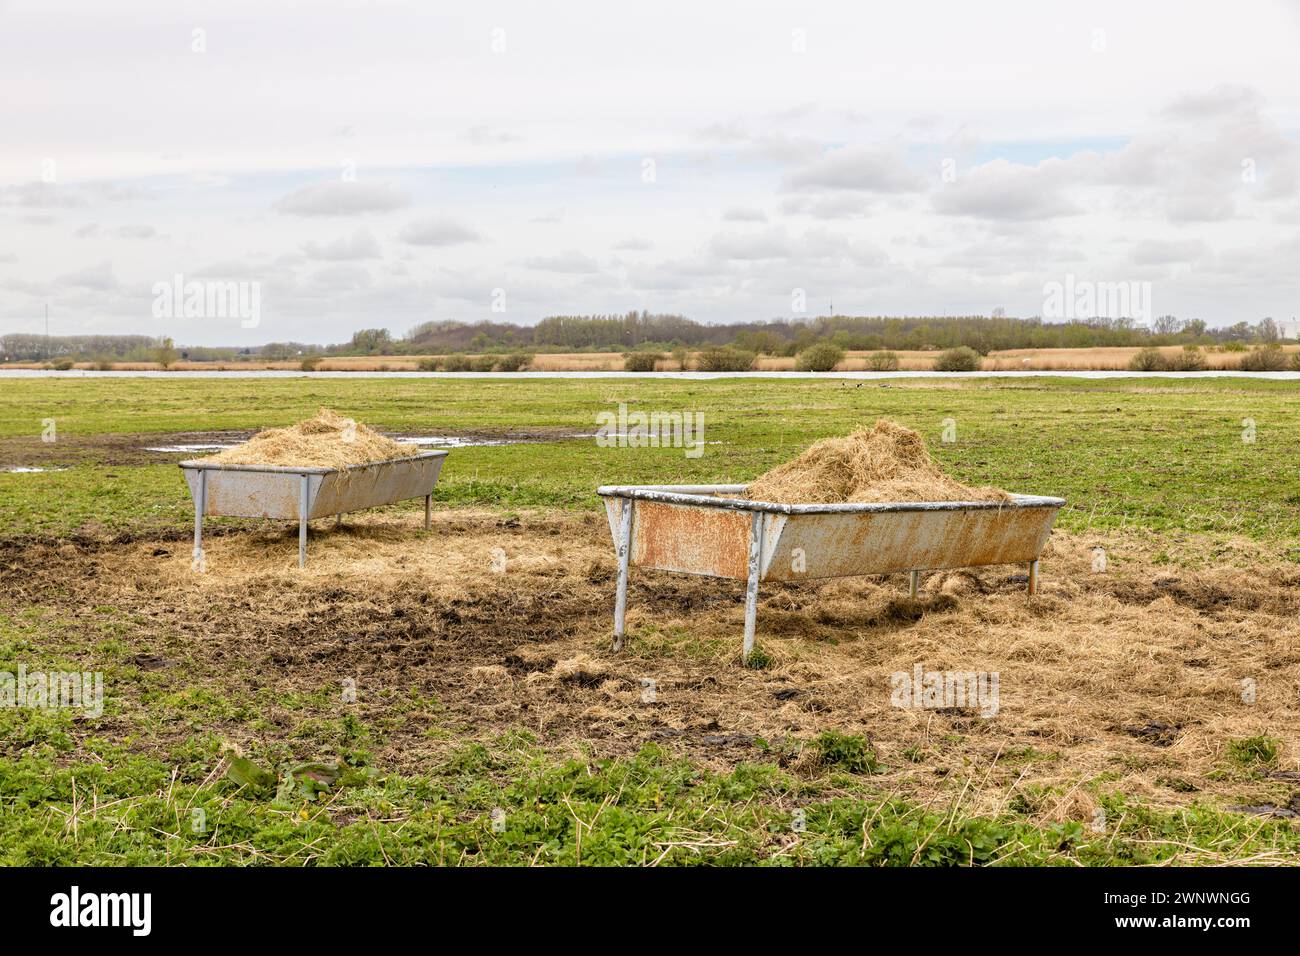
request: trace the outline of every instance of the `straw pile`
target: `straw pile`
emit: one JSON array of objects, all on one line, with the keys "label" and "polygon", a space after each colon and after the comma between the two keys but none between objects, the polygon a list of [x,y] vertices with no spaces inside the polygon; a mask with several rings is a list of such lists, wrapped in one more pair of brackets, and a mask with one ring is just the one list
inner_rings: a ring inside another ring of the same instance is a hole
[{"label": "straw pile", "polygon": [[414,447],[382,436],[366,426],[322,407],[314,417],[285,428],[268,429],[255,435],[248,441],[222,451],[204,460],[226,464],[338,468],[411,456],[417,452]]},{"label": "straw pile", "polygon": [[750,484],[746,495],[752,500],[785,504],[862,503],[938,501],[1006,501],[1011,496],[996,487],[968,487],[944,473],[930,456],[919,433],[883,418],[870,429],[863,428],[846,437],[819,440],[794,459],[767,472]]}]

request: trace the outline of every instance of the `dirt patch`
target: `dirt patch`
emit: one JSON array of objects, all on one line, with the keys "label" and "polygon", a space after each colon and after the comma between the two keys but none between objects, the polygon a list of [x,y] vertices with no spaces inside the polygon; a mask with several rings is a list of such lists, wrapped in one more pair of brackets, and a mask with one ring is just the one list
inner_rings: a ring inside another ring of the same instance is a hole
[{"label": "dirt patch", "polygon": [[[626,754],[652,741],[720,770],[744,761],[785,759],[788,743],[831,729],[870,736],[882,761],[881,787],[923,800],[950,798],[955,787],[972,813],[1026,802],[1045,819],[1090,819],[1089,781],[1168,806],[1209,799],[1225,806],[1286,806],[1300,765],[1300,591],[1294,566],[1263,546],[1114,535],[1054,535],[1042,564],[1041,593],[1031,601],[1015,568],[927,574],[919,599],[907,599],[905,575],[764,588],[758,616],[759,644],[771,663],[761,671],[738,665],[744,588],[737,582],[633,570],[627,650],[609,651],[615,561],[604,516],[536,512],[509,519],[488,510],[439,511],[430,534],[414,518],[376,517],[313,533],[309,567],[297,570],[292,528],[251,524],[208,541],[206,575],[192,573],[187,545],[156,538],[97,545],[0,543],[0,613],[49,615],[58,621],[56,654],[86,669],[104,669],[112,708],[101,725],[73,729],[164,756],[199,731],[316,760],[331,747],[363,746],[381,768],[419,773],[460,743],[523,727],[556,753]],[[927,672],[998,674],[1000,701],[992,717],[969,705],[900,708],[892,698],[895,678],[920,666]],[[1278,776],[1235,768],[1225,754],[1228,742],[1257,734],[1281,740]],[[165,712],[159,702],[201,692],[207,702],[198,714]],[[1097,546],[1111,556],[1108,571],[1093,571]],[[355,703],[342,699],[345,681],[356,687]]]},{"label": "dirt patch", "polygon": [[82,436],[60,433],[55,442],[43,442],[39,435],[0,438],[0,469],[29,466],[52,467],[82,464],[115,465],[145,465],[194,456],[194,454],[148,452],[145,446],[228,445],[247,440],[254,433],[250,431],[199,431],[183,432],[128,434],[108,434]]}]

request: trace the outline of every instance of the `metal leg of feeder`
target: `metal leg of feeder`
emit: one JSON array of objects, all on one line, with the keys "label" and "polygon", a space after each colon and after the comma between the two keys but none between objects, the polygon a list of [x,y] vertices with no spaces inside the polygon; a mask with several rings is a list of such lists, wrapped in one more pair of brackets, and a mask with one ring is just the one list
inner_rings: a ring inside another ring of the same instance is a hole
[{"label": "metal leg of feeder", "polygon": [[299,523],[299,568],[305,567],[307,548],[309,478],[308,474],[302,474],[300,478]]},{"label": "metal leg of feeder", "polygon": [[635,499],[622,499],[617,552],[619,566],[616,593],[613,651],[622,650],[625,629],[632,523]]},{"label": "metal leg of feeder", "polygon": [[752,518],[749,544],[748,567],[748,575],[746,589],[745,622],[743,642],[742,661],[747,662],[753,649],[755,633],[757,603],[761,562],[761,552],[765,513],[756,511]]},{"label": "metal leg of feeder", "polygon": [[921,571],[914,570],[909,573],[909,598],[916,599],[919,593],[920,579]]},{"label": "metal leg of feeder", "polygon": [[1035,595],[1038,590],[1038,576],[1039,562],[1036,558],[1028,564],[1028,576],[1027,593],[1031,596]]},{"label": "metal leg of feeder", "polygon": [[335,527],[337,529],[341,528],[342,522],[343,513],[339,512],[336,516],[336,522]]},{"label": "metal leg of feeder", "polygon": [[431,494],[425,496],[424,502],[425,506],[424,521],[424,529],[428,532],[431,528]]},{"label": "metal leg of feeder", "polygon": [[193,558],[195,565],[201,567],[203,555],[202,546],[202,537],[203,519],[206,508],[206,497],[207,469],[198,469],[198,492],[196,503]]}]

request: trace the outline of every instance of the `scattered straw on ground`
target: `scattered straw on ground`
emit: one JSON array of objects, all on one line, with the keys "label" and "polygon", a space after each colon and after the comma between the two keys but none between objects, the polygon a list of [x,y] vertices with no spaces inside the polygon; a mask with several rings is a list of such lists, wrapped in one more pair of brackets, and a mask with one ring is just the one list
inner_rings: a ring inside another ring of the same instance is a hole
[{"label": "scattered straw on ground", "polygon": [[[1091,821],[1097,795],[1117,791],[1163,806],[1286,805],[1300,778],[1300,578],[1284,546],[1188,535],[1054,533],[1043,559],[1040,595],[1028,599],[1022,569],[998,567],[927,574],[918,600],[908,599],[905,575],[763,587],[758,615],[759,645],[772,661],[763,671],[738,666],[744,608],[743,583],[638,570],[632,577],[626,650],[609,651],[616,563],[607,525],[600,516],[458,509],[438,512],[432,533],[421,532],[421,515],[374,515],[312,534],[309,566],[299,571],[292,527],[215,521],[205,574],[194,574],[186,541],[151,538],[86,551],[72,546],[25,546],[21,561],[0,559],[0,612],[16,617],[33,607],[79,626],[59,629],[61,659],[149,670],[148,682],[114,678],[119,713],[106,725],[75,726],[72,736],[129,739],[132,748],[167,755],[193,732],[186,719],[159,719],[157,699],[203,690],[222,704],[203,712],[204,729],[236,742],[290,746],[301,759],[318,759],[343,712],[375,731],[369,746],[376,766],[418,774],[468,740],[525,727],[556,754],[625,755],[653,742],[717,769],[776,758],[755,741],[807,740],[827,729],[869,736],[884,767],[876,779],[883,791],[942,806],[959,794],[963,813],[994,812],[1015,806],[1036,819]],[[899,708],[891,698],[893,676],[924,671],[999,674],[999,707],[992,717],[973,707]],[[1231,744],[1259,735],[1280,741],[1277,763],[1250,767],[1233,760]],[[101,627],[132,621],[115,635],[121,659],[104,658]],[[359,700],[343,709],[326,690],[355,679]]]},{"label": "scattered straw on ground", "polygon": [[846,437],[819,440],[794,459],[770,470],[750,484],[747,493],[749,499],[786,504],[862,503],[940,501],[1006,501],[1011,496],[996,487],[969,487],[945,474],[930,456],[920,433],[882,418],[870,429],[863,428]]},{"label": "scattered straw on ground", "polygon": [[411,456],[416,452],[411,445],[398,442],[379,434],[367,426],[322,407],[314,417],[285,428],[275,428],[260,432],[247,441],[209,457],[204,460],[226,464],[338,468]]}]

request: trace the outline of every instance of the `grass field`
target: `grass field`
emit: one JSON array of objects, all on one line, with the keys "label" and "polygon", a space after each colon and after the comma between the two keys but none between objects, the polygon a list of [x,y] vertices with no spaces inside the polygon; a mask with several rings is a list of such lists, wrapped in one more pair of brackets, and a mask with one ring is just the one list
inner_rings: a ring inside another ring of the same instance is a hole
[{"label": "grass field", "polygon": [[[41,379],[5,382],[0,402],[0,669],[103,671],[104,713],[0,708],[0,861],[11,863],[218,863],[1055,864],[1300,862],[1300,829],[1282,812],[1296,800],[1300,717],[1300,484],[1292,478],[1300,442],[1300,394],[1290,382],[1051,379],[890,381],[252,380]],[[593,489],[604,482],[746,481],[819,437],[841,433],[884,416],[921,430],[939,460],[962,480],[1068,498],[1044,565],[1045,593],[1031,605],[1006,569],[933,577],[916,603],[890,578],[771,589],[760,610],[761,666],[742,669],[735,658],[740,595],[731,583],[648,574],[634,586],[631,643],[621,656],[607,649],[614,556]],[[343,532],[314,535],[312,565],[297,571],[292,529],[214,519],[207,574],[192,574],[186,541],[193,512],[173,455],[143,451],[146,445],[291,423],[326,405],[391,432],[519,441],[452,451],[439,483],[434,531],[421,531],[414,504],[351,517]],[[890,709],[887,677],[913,664],[1001,671],[1007,702],[998,717]],[[705,451],[597,447],[597,415],[622,403],[634,410],[703,413]],[[236,753],[275,774],[268,786],[241,785],[227,774]],[[323,791],[292,766],[337,761],[343,775]],[[1088,563],[1096,547],[1112,556],[1104,574]],[[490,570],[497,549],[509,555],[510,574]]]}]

